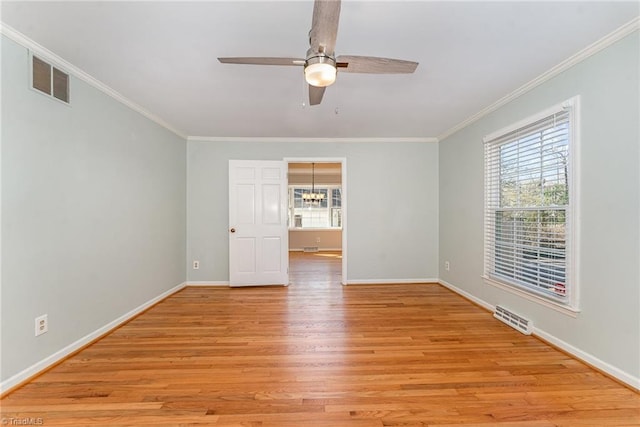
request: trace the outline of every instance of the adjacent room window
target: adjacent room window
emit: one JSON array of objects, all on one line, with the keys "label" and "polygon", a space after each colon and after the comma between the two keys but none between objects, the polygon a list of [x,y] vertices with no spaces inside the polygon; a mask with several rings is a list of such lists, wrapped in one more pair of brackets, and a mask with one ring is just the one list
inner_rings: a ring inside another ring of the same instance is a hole
[{"label": "adjacent room window", "polygon": [[573,99],[502,131],[497,132],[485,138],[485,277],[491,282],[505,285],[554,303],[573,309],[577,308],[577,291],[574,276],[572,245],[572,218],[575,214],[572,174],[576,141],[575,120],[577,99]]},{"label": "adjacent room window", "polygon": [[304,203],[303,194],[311,193],[311,186],[295,185],[289,187],[289,220],[290,228],[340,229],[342,225],[341,200],[341,190],[340,186],[315,186],[314,192],[324,194],[323,200],[316,205]]},{"label": "adjacent room window", "polygon": [[69,75],[32,54],[32,88],[66,103],[69,103]]}]

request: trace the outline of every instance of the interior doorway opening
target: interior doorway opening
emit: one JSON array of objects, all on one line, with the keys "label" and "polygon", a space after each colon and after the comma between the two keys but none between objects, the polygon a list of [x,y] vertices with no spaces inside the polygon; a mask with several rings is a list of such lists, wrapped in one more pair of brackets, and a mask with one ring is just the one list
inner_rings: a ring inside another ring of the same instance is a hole
[{"label": "interior doorway opening", "polygon": [[289,282],[293,285],[322,285],[326,286],[346,283],[346,259],[345,249],[346,235],[346,161],[342,159],[299,158],[286,160],[288,165],[288,237],[289,259]]}]

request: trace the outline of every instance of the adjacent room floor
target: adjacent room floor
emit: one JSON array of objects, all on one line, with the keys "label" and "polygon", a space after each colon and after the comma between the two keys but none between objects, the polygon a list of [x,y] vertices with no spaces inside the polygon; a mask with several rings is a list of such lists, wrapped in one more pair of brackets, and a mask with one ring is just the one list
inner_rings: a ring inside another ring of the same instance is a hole
[{"label": "adjacent room floor", "polygon": [[291,286],[258,288],[190,287],[178,292],[89,347],[25,385],[1,401],[3,420],[30,418],[47,425],[166,426],[184,425],[301,427],[310,426],[447,426],[451,425],[531,427],[554,426],[640,426],[640,395],[530,336],[525,336],[492,318],[491,314],[437,284],[340,286],[340,253],[291,254]]}]

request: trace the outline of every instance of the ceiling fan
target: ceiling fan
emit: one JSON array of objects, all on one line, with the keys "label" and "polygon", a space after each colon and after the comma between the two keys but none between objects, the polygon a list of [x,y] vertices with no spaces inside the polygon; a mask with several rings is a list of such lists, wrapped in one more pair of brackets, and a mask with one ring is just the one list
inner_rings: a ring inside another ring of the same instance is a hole
[{"label": "ceiling fan", "polygon": [[229,57],[217,58],[221,63],[263,65],[298,66],[304,66],[304,75],[309,88],[309,105],[315,105],[320,104],[326,88],[335,82],[338,68],[342,72],[357,73],[386,74],[413,73],[418,65],[418,62],[378,57],[345,55],[335,56],[335,47],[341,3],[341,0],[315,0],[312,21],[312,25],[309,35],[310,46],[304,59],[300,58],[276,57]]}]

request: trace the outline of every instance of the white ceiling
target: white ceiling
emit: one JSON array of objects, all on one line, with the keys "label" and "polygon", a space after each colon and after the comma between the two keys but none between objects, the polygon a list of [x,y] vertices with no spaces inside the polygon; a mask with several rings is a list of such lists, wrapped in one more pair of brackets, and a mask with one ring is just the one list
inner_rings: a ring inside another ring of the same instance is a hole
[{"label": "white ceiling", "polygon": [[102,82],[187,135],[221,137],[292,137],[325,138],[398,137],[411,138],[436,137],[639,15],[639,2],[559,2],[343,1],[335,54],[383,56],[420,62],[414,75],[339,74],[337,82],[327,89],[321,106],[302,106],[307,97],[301,67],[268,67],[220,64],[217,56],[268,56],[305,57],[314,1],[302,1],[96,2],[2,2],[2,21]]}]

